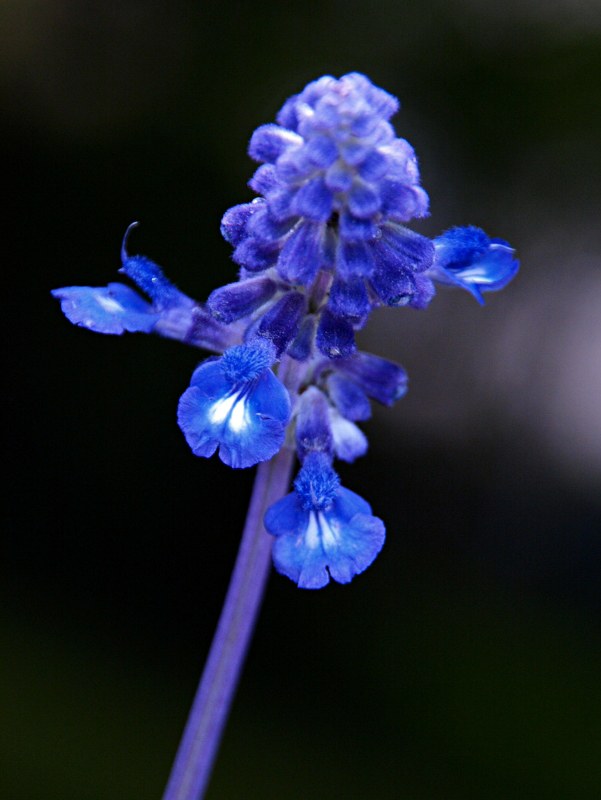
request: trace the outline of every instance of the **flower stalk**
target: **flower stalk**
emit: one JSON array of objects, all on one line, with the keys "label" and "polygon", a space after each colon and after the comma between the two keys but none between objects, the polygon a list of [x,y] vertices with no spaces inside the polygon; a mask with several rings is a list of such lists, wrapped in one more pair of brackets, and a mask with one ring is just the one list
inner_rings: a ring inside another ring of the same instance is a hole
[{"label": "flower stalk", "polygon": [[252,634],[268,578],[273,538],[263,528],[263,519],[266,509],[284,495],[288,489],[294,458],[293,450],[285,447],[270,461],[261,463],[258,467],[241,543],[224,605],[211,647],[210,653],[197,691],[164,795],[162,800],[200,800],[204,795]]}]

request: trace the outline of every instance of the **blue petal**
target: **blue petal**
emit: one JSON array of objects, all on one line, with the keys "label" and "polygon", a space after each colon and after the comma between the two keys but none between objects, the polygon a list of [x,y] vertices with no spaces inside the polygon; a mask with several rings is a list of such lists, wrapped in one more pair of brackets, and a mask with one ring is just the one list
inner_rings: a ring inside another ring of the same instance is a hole
[{"label": "blue petal", "polygon": [[277,267],[280,274],[285,280],[291,283],[299,283],[305,285],[311,284],[314,280],[325,259],[324,252],[324,225],[306,221],[298,226],[292,233],[286,241],[279,257]]},{"label": "blue petal", "polygon": [[327,388],[329,396],[336,407],[345,418],[354,421],[363,421],[369,419],[371,415],[371,408],[369,400],[365,392],[355,383],[342,375],[337,371],[331,374],[327,380]]},{"label": "blue petal", "polygon": [[397,307],[408,305],[412,300],[417,291],[416,283],[411,272],[395,264],[390,263],[386,265],[378,264],[369,280],[370,286],[385,305],[392,307]]},{"label": "blue petal", "polygon": [[371,219],[358,219],[345,210],[341,212],[339,220],[340,238],[349,241],[368,241],[378,237],[378,228]]},{"label": "blue petal", "polygon": [[258,277],[241,281],[221,287],[213,291],[207,301],[207,307],[215,318],[226,324],[230,323],[248,315],[270,300],[276,290],[276,283],[268,278]]},{"label": "blue petal", "polygon": [[374,260],[371,247],[365,241],[347,241],[341,237],[336,250],[336,267],[342,277],[348,279],[357,276],[370,276],[374,269]]},{"label": "blue petal", "polygon": [[321,135],[317,135],[310,139],[305,146],[305,152],[308,158],[312,163],[321,168],[327,168],[338,158],[338,149],[330,137]]},{"label": "blue petal", "polygon": [[306,297],[301,293],[294,291],[289,291],[270,308],[262,318],[257,330],[257,334],[271,341],[276,349],[278,357],[282,354],[297,335],[301,320],[306,312]]},{"label": "blue petal", "polygon": [[84,287],[76,286],[57,289],[52,291],[52,295],[60,300],[62,311],[72,323],[96,332],[107,334],[121,334],[125,331],[150,333],[159,318],[150,305],[129,287],[118,283],[111,283],[106,287]]},{"label": "blue petal", "polygon": [[[280,183],[277,177],[276,171],[274,166],[270,164],[263,164],[257,168],[247,185],[258,194],[266,195],[278,187]],[[235,244],[238,242],[231,242]]]},{"label": "blue petal", "polygon": [[364,280],[356,278],[345,281],[336,278],[330,290],[328,306],[334,315],[345,318],[355,326],[361,326],[367,318],[371,309],[371,304],[368,297]]},{"label": "blue petal", "polygon": [[335,359],[340,358],[345,358],[353,354],[356,348],[353,328],[349,321],[335,316],[327,307],[323,311],[320,319],[316,339],[316,343],[319,350],[329,358]]},{"label": "blue petal", "polygon": [[292,208],[297,214],[319,222],[326,222],[329,218],[332,212],[333,206],[333,198],[331,190],[326,186],[323,178],[315,178],[303,184],[296,194],[292,204]]},{"label": "blue petal", "polygon": [[146,256],[141,255],[129,256],[126,249],[127,239],[132,228],[139,224],[135,222],[128,226],[124,236],[121,251],[122,266],[119,271],[131,278],[138,286],[152,300],[155,310],[163,310],[175,308],[179,306],[188,307],[193,306],[193,301],[177,289],[164,275],[160,267]]},{"label": "blue petal", "polygon": [[298,456],[302,462],[311,452],[322,452],[333,456],[333,443],[329,412],[329,404],[324,394],[314,386],[310,386],[299,398],[296,419],[296,427],[295,436]]},{"label": "blue petal", "polygon": [[205,362],[194,373],[191,385],[181,397],[178,409],[178,423],[195,455],[209,457],[219,448],[219,456],[224,463],[235,468],[244,468],[269,459],[278,452],[283,444],[290,411],[290,403],[287,390],[269,369],[264,369],[260,375],[247,383],[235,386],[231,377],[225,373],[223,359]]},{"label": "blue petal", "polygon": [[428,306],[434,295],[436,290],[434,284],[430,278],[423,274],[414,274],[413,279],[415,286],[415,291],[408,304],[413,308],[422,310]]},{"label": "blue petal", "polygon": [[382,212],[385,217],[401,222],[405,222],[413,218],[420,218],[428,215],[429,197],[422,187],[415,185],[409,185],[401,181],[388,180],[383,182],[380,191],[382,203]]},{"label": "blue petal", "polygon": [[255,161],[273,163],[284,153],[291,148],[295,148],[303,143],[302,138],[291,131],[274,124],[265,124],[256,129],[251,138],[248,151],[249,154]]},{"label": "blue petal", "polygon": [[481,291],[496,291],[507,285],[516,274],[519,268],[519,262],[514,257],[514,250],[506,241],[499,239],[491,239],[479,228],[472,226],[451,228],[435,240],[435,258],[434,263],[428,272],[428,276],[439,282],[466,288],[480,303],[484,303]]},{"label": "blue petal", "polygon": [[234,251],[232,258],[238,264],[253,272],[262,271],[267,269],[276,263],[279,253],[279,249],[277,244],[265,244],[252,237],[248,237],[239,243]]},{"label": "blue petal", "polygon": [[369,219],[375,217],[381,206],[381,201],[379,195],[369,184],[356,180],[351,189],[348,196],[348,207],[351,214],[360,219]]},{"label": "blue petal", "polygon": [[381,226],[382,237],[373,245],[376,262],[384,269],[388,266],[393,267],[400,267],[415,272],[422,272],[432,265],[434,257],[434,245],[428,238],[400,225],[392,223],[387,223]]},{"label": "blue petal", "polygon": [[295,218],[287,219],[282,221],[274,219],[270,213],[268,207],[264,206],[249,219],[246,229],[247,233],[262,243],[268,244],[277,242],[286,236],[290,231],[296,220]]},{"label": "blue petal", "polygon": [[226,241],[234,246],[240,244],[246,236],[246,225],[251,216],[259,210],[265,202],[257,198],[258,202],[241,204],[235,206],[226,211],[221,220],[221,234]]},{"label": "blue petal", "polygon": [[335,369],[358,384],[361,389],[369,396],[386,406],[390,406],[407,392],[407,374],[401,366],[389,360],[367,353],[361,352],[350,358],[335,362]]},{"label": "blue petal", "polygon": [[338,160],[329,167],[325,174],[324,178],[326,186],[333,192],[345,192],[349,190],[353,181],[353,171],[344,163]]},{"label": "blue petal", "polygon": [[353,492],[340,487],[329,509],[325,511],[305,509],[295,493],[287,496],[272,506],[266,513],[264,523],[267,531],[276,537],[273,550],[274,564],[277,570],[297,583],[300,588],[315,589],[324,587],[331,578],[341,583],[347,583],[357,574],[365,570],[373,561],[384,543],[385,529],[381,520],[373,516],[369,504]]},{"label": "blue petal", "polygon": [[360,176],[367,181],[374,181],[383,177],[388,172],[388,158],[377,150],[373,150],[363,162],[359,165],[358,170]]},{"label": "blue petal", "polygon": [[317,325],[317,320],[314,314],[308,314],[303,320],[300,325],[299,330],[294,340],[287,350],[287,355],[296,360],[305,361],[313,355],[315,338]]},{"label": "blue petal", "polygon": [[334,408],[330,408],[330,426],[334,450],[336,457],[344,461],[351,463],[366,453],[368,448],[368,442],[366,437],[360,429],[352,422],[341,415]]}]

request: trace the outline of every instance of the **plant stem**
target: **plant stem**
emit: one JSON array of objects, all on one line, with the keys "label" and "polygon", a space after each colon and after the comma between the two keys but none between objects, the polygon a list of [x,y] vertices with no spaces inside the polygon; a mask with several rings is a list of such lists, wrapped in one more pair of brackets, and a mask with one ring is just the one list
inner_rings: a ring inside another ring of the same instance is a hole
[{"label": "plant stem", "polygon": [[269,574],[272,539],[264,529],[262,520],[266,509],[288,491],[295,451],[285,446],[273,459],[258,466],[248,513],[237,558],[224,605],[201,680],[190,713],[166,789],[162,800],[200,800],[204,795],[225,724],[239,678]]}]

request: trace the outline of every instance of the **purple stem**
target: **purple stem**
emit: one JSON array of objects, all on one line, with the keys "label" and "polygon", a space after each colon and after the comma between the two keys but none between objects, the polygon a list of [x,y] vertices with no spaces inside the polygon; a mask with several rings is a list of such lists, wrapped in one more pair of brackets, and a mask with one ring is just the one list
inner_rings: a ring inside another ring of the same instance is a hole
[{"label": "purple stem", "polygon": [[272,538],[263,528],[263,517],[267,508],[286,493],[289,486],[294,456],[293,449],[284,447],[274,458],[258,466],[249,509],[235,566],[224,605],[204,671],[196,694],[166,789],[162,800],[200,800],[205,791],[246,654],[269,573]]}]

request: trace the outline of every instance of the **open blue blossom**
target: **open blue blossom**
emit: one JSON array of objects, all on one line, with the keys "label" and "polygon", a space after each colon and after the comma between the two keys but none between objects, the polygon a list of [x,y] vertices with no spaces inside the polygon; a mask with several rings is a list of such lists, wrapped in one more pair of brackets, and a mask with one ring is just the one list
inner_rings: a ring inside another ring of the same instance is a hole
[{"label": "open blue blossom", "polygon": [[265,514],[264,522],[266,530],[276,538],[273,549],[273,558],[276,569],[297,583],[300,588],[317,589],[326,585],[331,578],[340,583],[348,583],[371,564],[383,546],[385,535],[384,523],[372,514],[370,505],[360,496],[340,486],[338,477],[330,465],[328,457],[321,452],[308,455],[295,482],[295,490],[271,506]]},{"label": "open blue blossom", "polygon": [[451,228],[434,240],[435,250],[435,258],[432,267],[428,270],[427,275],[438,282],[464,288],[474,296],[480,304],[484,303],[481,291],[495,291],[504,288],[516,274],[519,268],[519,261],[513,258],[515,251],[504,239],[490,239],[482,229],[473,226]]},{"label": "open blue blossom", "polygon": [[204,361],[193,374],[190,386],[179,399],[178,422],[193,453],[198,456],[209,457],[219,448],[219,456],[224,463],[234,468],[245,468],[269,459],[279,451],[283,444],[290,413],[290,402],[287,390],[269,368],[274,360],[273,346],[267,343],[257,342],[250,345],[239,345],[227,350],[220,359]]}]

